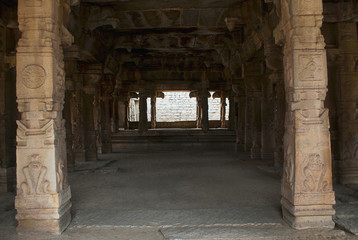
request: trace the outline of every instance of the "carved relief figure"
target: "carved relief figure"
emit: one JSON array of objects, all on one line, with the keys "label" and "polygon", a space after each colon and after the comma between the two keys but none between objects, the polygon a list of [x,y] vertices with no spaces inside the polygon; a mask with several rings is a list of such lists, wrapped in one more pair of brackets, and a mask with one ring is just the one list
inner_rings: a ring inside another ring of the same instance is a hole
[{"label": "carved relief figure", "polygon": [[57,167],[57,173],[56,171],[57,180],[59,188],[62,192],[63,189],[64,177],[63,171],[62,169],[64,168],[64,164],[62,159],[61,158],[58,162]]},{"label": "carved relief figure", "polygon": [[50,183],[49,181],[45,179],[47,171],[47,168],[42,164],[41,157],[39,154],[33,154],[28,157],[29,164],[23,168],[23,173],[25,177],[26,180],[22,183],[21,184],[21,190],[23,195],[38,195],[45,194],[49,192],[48,188],[49,188]]},{"label": "carved relief figure", "polygon": [[326,165],[322,160],[320,154],[314,153],[308,155],[306,160],[305,161],[307,165],[305,166],[303,170],[305,178],[303,185],[304,185],[304,191],[307,192],[319,192],[323,191],[324,192],[328,190],[328,181],[324,179],[327,170],[327,166]]},{"label": "carved relief figure", "polygon": [[288,142],[286,147],[285,156],[285,165],[284,169],[285,175],[285,181],[290,187],[290,189],[293,189],[294,171],[294,162],[292,150],[292,144]]},{"label": "carved relief figure", "polygon": [[345,142],[344,147],[342,159],[344,161],[355,161],[358,157],[358,136],[355,135],[357,134],[350,133]]},{"label": "carved relief figure", "polygon": [[302,56],[300,59],[300,63],[303,67],[304,66],[299,75],[300,79],[303,80],[319,80],[321,76],[320,76],[322,72],[322,67],[317,63],[316,58],[320,61],[319,56],[313,57],[315,56]]}]

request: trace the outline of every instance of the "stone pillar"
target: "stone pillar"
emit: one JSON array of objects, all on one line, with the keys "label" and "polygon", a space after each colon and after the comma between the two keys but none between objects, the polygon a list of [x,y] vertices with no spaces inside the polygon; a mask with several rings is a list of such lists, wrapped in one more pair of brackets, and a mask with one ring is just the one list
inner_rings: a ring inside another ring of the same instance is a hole
[{"label": "stone pillar", "polygon": [[339,113],[338,116],[339,130],[340,164],[339,162],[340,172],[340,182],[343,184],[358,184],[358,151],[356,151],[358,144],[358,119],[357,115],[358,89],[358,72],[357,63],[358,49],[357,28],[356,23],[344,22],[346,23],[339,23],[338,30],[339,28],[339,60],[340,66],[339,70],[340,88],[340,97],[338,109]]},{"label": "stone pillar", "polygon": [[101,109],[102,109],[101,114],[102,124],[101,128],[102,132],[102,153],[112,153],[111,140],[111,105],[112,95],[114,88],[111,76],[107,75],[106,75],[101,82],[101,100],[102,104]]},{"label": "stone pillar", "polygon": [[275,37],[277,42],[285,42],[284,49],[284,68],[287,108],[285,125],[284,152],[285,157],[282,184],[282,202],[283,218],[295,229],[320,228],[334,228],[332,217],[335,213],[333,207],[335,200],[332,184],[331,152],[330,139],[328,109],[323,108],[327,90],[327,68],[324,38],[321,34],[323,4],[322,1],[311,1],[281,0],[281,22],[275,30]]},{"label": "stone pillar", "polygon": [[72,93],[71,100],[70,99],[71,118],[72,132],[73,136],[72,141],[72,149],[73,149],[75,165],[78,163],[85,162],[85,138],[84,133],[83,110],[83,100],[82,96],[83,82],[82,75],[78,74],[73,75],[74,81],[75,89]]},{"label": "stone pillar", "polygon": [[124,127],[127,131],[129,128],[129,113],[128,115],[129,111],[129,100],[128,98],[122,103],[124,103],[125,113],[124,117],[125,125],[124,123]]},{"label": "stone pillar", "polygon": [[116,87],[112,95],[112,102],[113,100],[112,106],[112,110],[111,127],[111,132],[114,133],[118,132],[119,111],[118,107],[119,105],[118,93],[118,89]]},{"label": "stone pillar", "polygon": [[237,122],[237,105],[235,103],[235,96],[233,92],[231,91],[230,90],[229,99],[229,118],[228,129],[231,130],[235,130],[236,128],[235,126]]},{"label": "stone pillar", "polygon": [[258,91],[257,90],[254,94],[253,101],[253,109],[250,110],[253,112],[252,137],[252,146],[250,151],[251,153],[251,159],[260,159],[261,157],[261,129],[261,105],[262,93]]},{"label": "stone pillar", "polygon": [[196,97],[197,102],[196,115],[196,126],[197,128],[201,128],[202,116],[202,104],[201,97],[199,96]]},{"label": "stone pillar", "polygon": [[101,109],[100,94],[100,90],[101,89],[97,88],[95,93],[93,107],[94,127],[96,139],[96,143],[97,155],[100,154],[102,154],[102,140],[101,117]]},{"label": "stone pillar", "polygon": [[65,129],[62,113],[65,91],[64,64],[60,38],[64,28],[60,14],[65,7],[61,6],[63,2],[55,0],[40,1],[36,0],[18,0],[18,14],[19,28],[22,33],[22,38],[18,41],[17,56],[17,102],[21,118],[18,122],[17,139],[17,195],[15,201],[17,212],[16,218],[18,222],[17,231],[21,233],[28,232],[47,232],[55,234],[61,233],[69,224],[71,220],[70,210],[71,206],[71,192],[67,180]]},{"label": "stone pillar", "polygon": [[64,110],[63,112],[65,121],[66,135],[66,144],[67,162],[67,166],[69,170],[74,170],[75,164],[75,159],[73,150],[72,145],[73,147],[73,136],[72,132],[71,115],[71,100],[74,88],[73,87],[73,83],[72,79],[66,78],[66,86],[65,97]]},{"label": "stone pillar", "polygon": [[[238,152],[240,148],[244,147],[245,139],[245,112],[246,104],[245,85],[243,81],[239,81],[241,82],[238,84],[233,84],[233,91],[235,94],[234,101],[235,99],[235,108],[236,114],[235,112],[236,119],[235,123],[236,139],[236,152]],[[230,105],[231,109],[232,105]]]},{"label": "stone pillar", "polygon": [[84,112],[83,110],[84,118],[85,140],[85,150],[86,161],[97,161],[98,158],[97,153],[97,138],[94,119],[95,119],[94,114],[94,108],[96,89],[92,87],[86,86],[84,89],[83,98],[83,102]]},{"label": "stone pillar", "polygon": [[151,129],[155,129],[156,127],[156,94],[155,92],[151,94]]},{"label": "stone pillar", "polygon": [[79,57],[79,51],[77,46],[74,45],[65,49],[64,50],[65,71],[66,75],[65,83],[66,87],[65,96],[64,110],[63,112],[65,121],[66,133],[66,142],[67,162],[67,166],[69,170],[74,170],[75,166],[75,155],[73,147],[74,146],[73,139],[73,134],[72,129],[73,131],[72,120],[73,120],[72,116],[72,112],[73,108],[71,107],[72,103],[72,97],[75,91],[75,86],[74,76],[77,72],[77,61]]},{"label": "stone pillar", "polygon": [[274,160],[274,111],[273,92],[273,88],[272,84],[271,79],[266,76],[261,80],[262,86],[261,111],[261,159]]},{"label": "stone pillar", "polygon": [[14,113],[16,113],[16,97],[15,80],[14,80],[10,70],[5,63],[7,50],[6,46],[7,38],[7,27],[0,25],[0,192],[15,191],[16,179],[16,153],[15,147],[16,143],[15,139],[16,135],[16,125],[14,117]]},{"label": "stone pillar", "polygon": [[284,160],[284,148],[283,144],[285,120],[286,104],[285,95],[284,78],[282,72],[276,72],[271,75],[272,81],[276,83],[274,95],[275,99],[275,124],[274,129],[275,133],[274,166],[282,169]]},{"label": "stone pillar", "polygon": [[201,122],[201,127],[203,131],[203,132],[207,132],[209,130],[209,126],[208,105],[208,81],[207,70],[205,70],[204,72],[203,70],[201,82],[202,83],[200,95],[201,99],[201,111],[202,115]]},{"label": "stone pillar", "polygon": [[254,106],[254,92],[250,90],[248,86],[245,84],[246,85],[245,90],[246,94],[245,95],[245,115],[244,134],[244,150],[245,152],[249,152],[252,147],[252,138],[253,140],[252,134],[254,115],[254,110],[253,112]]},{"label": "stone pillar", "polygon": [[143,132],[148,130],[148,123],[147,106],[147,96],[146,91],[144,88],[140,88],[139,91],[139,131]]},{"label": "stone pillar", "polygon": [[227,107],[226,100],[225,91],[220,91],[220,116],[221,128],[226,128],[226,105]]}]

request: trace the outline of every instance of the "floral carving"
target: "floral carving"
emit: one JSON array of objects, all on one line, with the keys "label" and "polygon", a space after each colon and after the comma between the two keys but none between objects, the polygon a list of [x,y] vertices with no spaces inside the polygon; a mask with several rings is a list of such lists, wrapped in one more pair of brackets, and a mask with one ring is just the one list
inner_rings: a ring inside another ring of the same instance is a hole
[{"label": "floral carving", "polygon": [[28,88],[32,89],[36,89],[40,87],[44,84],[46,77],[46,73],[44,69],[41,66],[33,64],[25,67],[22,72],[22,83]]},{"label": "floral carving", "polygon": [[48,193],[49,191],[48,189],[50,184],[48,180],[45,179],[47,171],[47,168],[42,164],[41,157],[39,154],[33,154],[28,157],[29,163],[29,164],[22,169],[23,173],[25,177],[25,181],[21,184],[21,190],[23,195],[39,195]]}]

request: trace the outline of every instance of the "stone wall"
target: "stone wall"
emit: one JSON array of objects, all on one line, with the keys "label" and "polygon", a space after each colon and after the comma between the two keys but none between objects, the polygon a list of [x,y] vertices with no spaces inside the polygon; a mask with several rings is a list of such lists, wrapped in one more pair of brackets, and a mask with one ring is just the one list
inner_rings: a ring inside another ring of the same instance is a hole
[{"label": "stone wall", "polygon": [[[164,92],[166,98],[157,98],[156,106],[157,122],[166,122],[189,121],[196,121],[196,107],[197,105],[196,98],[189,98],[189,92]],[[220,120],[220,98],[208,98],[209,110],[209,120]],[[130,104],[130,121],[139,121],[139,110],[138,99],[131,99]],[[147,102],[148,122],[151,118],[151,113],[150,98],[148,98]],[[227,98],[226,103],[226,121],[229,117],[229,102]],[[210,93],[213,95],[213,92]]]}]

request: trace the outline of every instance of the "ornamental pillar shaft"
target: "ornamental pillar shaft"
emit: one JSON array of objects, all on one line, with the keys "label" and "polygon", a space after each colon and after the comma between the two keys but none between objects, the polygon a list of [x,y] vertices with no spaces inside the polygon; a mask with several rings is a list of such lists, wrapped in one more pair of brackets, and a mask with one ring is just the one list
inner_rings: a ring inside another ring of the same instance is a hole
[{"label": "ornamental pillar shaft", "polygon": [[148,130],[148,124],[147,105],[147,97],[146,92],[144,88],[140,88],[142,89],[139,89],[139,131],[143,132]]},{"label": "ornamental pillar shaft", "polygon": [[61,44],[61,31],[64,27],[61,21],[61,16],[64,2],[56,0],[39,1],[35,0],[18,0],[18,16],[19,26],[22,36],[18,43],[17,54],[17,102],[21,118],[18,122],[17,137],[17,195],[15,201],[17,212],[16,218],[18,222],[17,232],[47,232],[55,234],[61,233],[70,223],[71,193],[67,180],[67,166],[64,121],[62,117],[65,89],[64,66]]},{"label": "ornamental pillar shaft", "polygon": [[275,30],[276,42],[285,42],[284,49],[284,72],[287,109],[285,123],[284,150],[284,167],[282,185],[282,202],[283,218],[295,229],[320,228],[334,228],[332,217],[335,213],[333,207],[335,200],[332,184],[332,167],[328,109],[324,108],[327,89],[327,72],[326,53],[324,39],[321,33],[323,5],[322,1],[311,1],[281,0],[281,22]]},{"label": "ornamental pillar shaft", "polygon": [[338,108],[339,141],[340,157],[339,167],[340,169],[340,182],[343,184],[358,184],[358,152],[356,151],[358,144],[358,122],[357,118],[358,80],[358,70],[356,65],[357,63],[358,50],[357,31],[356,23],[344,22],[346,23],[339,23],[339,63],[340,96]]}]

